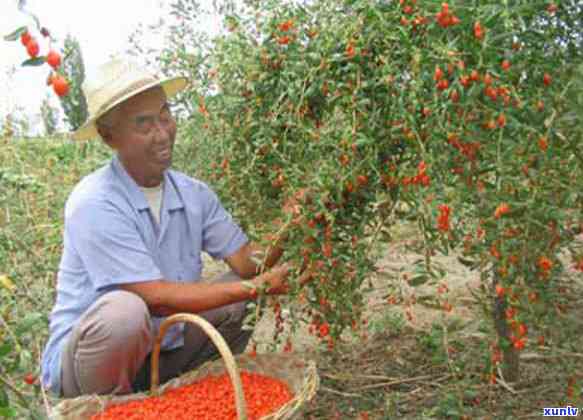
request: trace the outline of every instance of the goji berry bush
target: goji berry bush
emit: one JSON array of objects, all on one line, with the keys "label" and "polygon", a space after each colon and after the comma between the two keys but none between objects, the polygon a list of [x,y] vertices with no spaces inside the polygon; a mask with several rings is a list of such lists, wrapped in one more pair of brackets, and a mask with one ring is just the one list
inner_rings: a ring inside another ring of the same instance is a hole
[{"label": "goji berry bush", "polygon": [[[311,262],[317,269],[317,279],[307,288],[298,288],[290,298],[307,304],[291,317],[312,323],[312,330],[330,346],[346,327],[357,327],[364,308],[363,284],[374,269],[373,246],[383,228],[403,220],[415,220],[422,234],[421,261],[410,284],[418,285],[438,280],[447,274],[432,264],[433,254],[456,252],[463,263],[479,271],[483,282],[482,298],[489,300],[485,315],[492,320],[497,333],[492,346],[494,354],[503,353],[506,379],[518,378],[518,351],[544,340],[544,329],[561,310],[561,290],[554,284],[565,269],[581,270],[581,251],[572,247],[574,235],[580,230],[582,201],[578,180],[582,171],[580,132],[565,122],[572,113],[573,82],[581,56],[575,22],[580,22],[580,6],[572,2],[524,1],[506,2],[420,2],[403,0],[389,3],[369,1],[319,1],[303,6],[266,1],[254,3],[248,12],[228,16],[228,34],[218,39],[203,67],[195,101],[202,124],[195,126],[196,148],[212,147],[216,157],[206,173],[251,225],[264,223],[266,211],[278,218],[280,204],[301,189],[308,189],[291,220],[285,257],[300,266]],[[170,57],[181,57],[180,50],[169,50]],[[273,308],[281,321],[279,304]]]}]

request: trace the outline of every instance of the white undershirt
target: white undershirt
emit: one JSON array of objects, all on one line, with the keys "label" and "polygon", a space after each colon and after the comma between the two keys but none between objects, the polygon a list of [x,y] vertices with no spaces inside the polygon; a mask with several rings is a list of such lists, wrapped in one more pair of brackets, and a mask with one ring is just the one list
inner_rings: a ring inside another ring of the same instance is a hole
[{"label": "white undershirt", "polygon": [[159,226],[160,222],[160,213],[162,202],[163,182],[159,186],[153,187],[140,187],[142,191],[143,191],[148,202],[152,213]]}]

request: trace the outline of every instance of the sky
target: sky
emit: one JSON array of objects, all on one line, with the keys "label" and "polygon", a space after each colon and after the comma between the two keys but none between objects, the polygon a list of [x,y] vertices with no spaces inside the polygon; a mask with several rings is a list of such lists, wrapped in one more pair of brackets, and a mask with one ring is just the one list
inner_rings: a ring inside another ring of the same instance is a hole
[{"label": "sky", "polygon": [[[103,0],[97,1],[83,0],[79,1],[63,0],[27,0],[26,9],[34,13],[58,41],[56,46],[61,47],[64,39],[69,32],[80,42],[85,64],[86,74],[90,75],[92,69],[113,55],[122,53],[129,48],[129,36],[137,29],[139,24],[146,26],[168,16],[168,0]],[[49,72],[48,64],[38,67],[19,67],[28,57],[26,50],[19,41],[11,42],[4,41],[3,37],[21,26],[35,27],[32,19],[17,9],[17,0],[0,0],[0,119],[16,107],[23,107],[32,126],[40,126],[40,106],[44,98],[49,97],[52,104],[58,107],[58,98],[45,82]],[[152,34],[146,41],[149,46],[161,48],[163,40],[162,35]],[[37,34],[41,48],[40,55],[45,55],[48,50],[48,42]],[[218,22],[211,22],[208,30],[212,32]],[[39,132],[33,128],[33,134]],[[16,67],[16,72],[10,71]]]}]

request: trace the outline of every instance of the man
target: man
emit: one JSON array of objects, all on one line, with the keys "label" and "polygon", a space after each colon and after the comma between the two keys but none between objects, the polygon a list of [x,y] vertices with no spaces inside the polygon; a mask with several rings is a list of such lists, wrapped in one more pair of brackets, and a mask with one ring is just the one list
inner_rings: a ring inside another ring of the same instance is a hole
[{"label": "man", "polygon": [[[43,354],[41,382],[59,396],[69,398],[85,394],[132,393],[149,387],[149,353],[163,317],[180,312],[197,313],[209,320],[221,333],[235,354],[243,352],[251,333],[241,329],[246,304],[260,286],[272,294],[286,293],[285,280],[291,268],[286,265],[275,266],[283,251],[277,244],[265,258],[267,271],[261,271],[254,261],[253,254],[259,251],[233,221],[213,191],[204,183],[170,169],[176,128],[167,100],[186,87],[187,81],[183,78],[160,80],[133,63],[116,58],[99,68],[93,81],[84,84],[83,89],[88,101],[90,115],[86,124],[73,134],[75,139],[88,139],[99,135],[116,153],[109,164],[84,178],[73,190],[65,205],[64,248],[58,273],[57,294],[50,321],[50,337]],[[215,347],[197,327],[189,324],[177,324],[170,329],[163,339],[159,376],[162,382],[194,368],[216,355]],[[232,270],[211,283],[199,283],[202,268],[201,251],[226,262]]]}]

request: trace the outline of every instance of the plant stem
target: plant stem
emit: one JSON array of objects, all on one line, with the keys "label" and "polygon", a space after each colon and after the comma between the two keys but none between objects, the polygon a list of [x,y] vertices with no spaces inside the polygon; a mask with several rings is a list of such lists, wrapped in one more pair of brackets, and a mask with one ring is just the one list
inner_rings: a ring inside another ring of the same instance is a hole
[{"label": "plant stem", "polygon": [[[502,297],[497,296],[494,298],[493,315],[495,327],[499,340],[507,343],[511,343],[510,338],[510,329],[507,321],[505,317],[505,313],[507,306],[506,300],[503,295]],[[519,357],[518,352],[511,344],[502,346],[503,360],[504,365],[503,370],[504,377],[507,382],[514,382],[518,380],[519,376]],[[492,288],[494,289],[499,280],[495,271],[492,278],[493,282]]]}]

